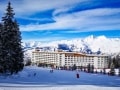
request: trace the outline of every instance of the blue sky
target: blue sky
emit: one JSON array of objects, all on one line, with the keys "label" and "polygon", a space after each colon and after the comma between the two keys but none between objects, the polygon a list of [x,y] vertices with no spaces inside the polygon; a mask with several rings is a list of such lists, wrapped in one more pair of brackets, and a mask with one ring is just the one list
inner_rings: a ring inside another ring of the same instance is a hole
[{"label": "blue sky", "polygon": [[[33,40],[38,41],[50,41],[68,39],[72,39],[77,38],[86,37],[90,35],[98,36],[103,35],[110,38],[120,38],[120,0],[10,0],[12,4],[12,6],[16,15],[15,16],[20,26],[20,30],[22,33],[22,37],[23,41],[29,41]],[[9,0],[0,0],[0,18],[3,16],[8,2]]]}]

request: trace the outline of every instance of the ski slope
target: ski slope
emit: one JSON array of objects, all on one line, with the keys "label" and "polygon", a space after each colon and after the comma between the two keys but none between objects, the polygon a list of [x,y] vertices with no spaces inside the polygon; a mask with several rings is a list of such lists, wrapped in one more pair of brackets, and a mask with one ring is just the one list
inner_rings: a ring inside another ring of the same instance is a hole
[{"label": "ski slope", "polygon": [[17,75],[13,75],[8,77],[2,76],[0,76],[0,90],[120,90],[120,77],[116,76],[110,76],[98,74],[93,74],[89,73],[79,72],[80,78],[76,78],[76,74],[77,72],[75,71],[56,70],[53,71],[53,73],[50,73],[50,68],[42,68],[34,66],[28,66],[30,67],[25,67],[23,71],[18,73]]}]

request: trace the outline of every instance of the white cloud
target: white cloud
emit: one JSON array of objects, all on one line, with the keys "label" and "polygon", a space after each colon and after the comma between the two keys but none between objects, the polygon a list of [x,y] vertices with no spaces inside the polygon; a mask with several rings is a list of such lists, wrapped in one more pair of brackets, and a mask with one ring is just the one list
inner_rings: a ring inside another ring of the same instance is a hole
[{"label": "white cloud", "polygon": [[[45,11],[53,9],[57,9],[63,7],[61,8],[66,7],[68,7],[73,6],[81,2],[89,1],[87,0],[11,0],[12,6],[13,7],[15,12],[18,18],[19,17],[23,17],[28,16],[34,14],[38,12]],[[5,0],[4,2],[3,0],[1,4],[0,2],[0,12],[4,13],[3,12],[5,11],[8,1],[9,0]]]},{"label": "white cloud", "polygon": [[19,1],[16,1],[15,5],[13,2],[13,4],[15,8],[14,8],[16,13],[18,13],[16,14],[20,16],[25,15],[26,16],[27,15],[31,15],[41,11],[45,11],[53,9],[57,9],[63,7],[69,7],[74,5],[78,3],[86,1],[87,0],[51,0],[53,1],[47,0],[23,0]]},{"label": "white cloud", "polygon": [[[60,11],[59,14],[61,11],[61,14],[57,16],[54,14],[58,14],[56,12],[52,14],[54,15],[53,18],[55,22],[53,23],[44,24],[40,25],[41,24],[34,24],[36,25],[32,24],[32,25],[21,26],[21,30],[29,31],[29,30],[33,31],[31,30],[42,30],[59,29],[66,29],[70,30],[68,29],[83,30],[101,30],[99,29],[105,30],[112,29],[110,30],[115,29],[120,29],[120,18],[113,18],[109,17],[112,15],[119,14],[120,12],[120,8],[116,9],[110,8],[101,8],[97,9],[93,9],[79,12],[77,12],[71,14],[67,13],[62,14],[63,11],[65,11],[64,9],[62,12],[62,9],[57,11],[57,12]],[[107,18],[104,17],[107,16]]]},{"label": "white cloud", "polygon": [[[22,18],[28,20],[35,20],[36,22],[39,21],[47,20],[50,18],[43,18],[43,19],[35,17],[37,18],[34,18],[28,16],[42,11],[46,11],[49,10],[54,9],[54,12],[52,13],[53,17],[51,18],[55,21],[54,23],[40,24],[39,23],[35,24],[22,25],[20,26],[20,30],[25,31],[42,30],[49,30],[54,29],[52,30],[61,29],[70,29],[83,31],[94,30],[100,30],[100,29],[104,30],[120,29],[120,16],[117,18],[112,18],[109,16],[113,15],[120,14],[120,8],[103,8],[87,10],[72,13],[68,13],[66,12],[70,10],[75,6],[76,6],[81,3],[88,1],[87,3],[92,1],[88,0],[51,0],[53,1],[47,0],[11,0],[12,4],[13,7],[17,17]],[[0,16],[2,11],[3,12],[6,8],[7,4],[5,6],[5,3],[0,3]],[[107,18],[104,17],[107,16]]]}]

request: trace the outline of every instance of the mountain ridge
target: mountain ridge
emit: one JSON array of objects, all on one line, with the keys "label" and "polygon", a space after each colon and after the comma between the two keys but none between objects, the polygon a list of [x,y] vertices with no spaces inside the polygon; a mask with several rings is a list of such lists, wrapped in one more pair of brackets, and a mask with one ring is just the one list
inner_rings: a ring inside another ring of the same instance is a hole
[{"label": "mountain ridge", "polygon": [[[120,51],[120,38],[107,38],[107,37],[103,35],[95,37],[96,36],[91,35],[90,36],[83,38],[77,38],[69,40],[62,40],[56,41],[46,42],[34,41],[24,42],[22,43],[23,47],[23,48],[27,50],[29,47],[29,49],[32,48],[36,48],[36,47],[45,49],[46,47],[46,51],[48,49],[48,50],[52,50],[52,51],[54,50],[61,49],[63,48],[59,48],[59,45],[61,45],[61,47],[67,48],[67,50],[73,51],[84,52],[89,53],[96,52],[101,51],[99,52],[105,53],[109,53],[107,54],[114,53],[119,53]],[[48,46],[49,48],[47,48]],[[88,49],[88,52],[87,51]]]}]

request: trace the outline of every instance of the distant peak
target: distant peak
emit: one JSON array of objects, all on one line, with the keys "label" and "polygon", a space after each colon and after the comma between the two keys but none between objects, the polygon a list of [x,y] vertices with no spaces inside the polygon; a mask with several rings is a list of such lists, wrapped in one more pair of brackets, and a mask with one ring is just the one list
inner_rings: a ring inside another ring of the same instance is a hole
[{"label": "distant peak", "polygon": [[107,37],[103,35],[102,36],[98,36],[97,38],[102,39],[107,39]]},{"label": "distant peak", "polygon": [[92,38],[92,39],[96,37],[94,35],[90,35],[89,37],[88,35],[88,38]]}]

